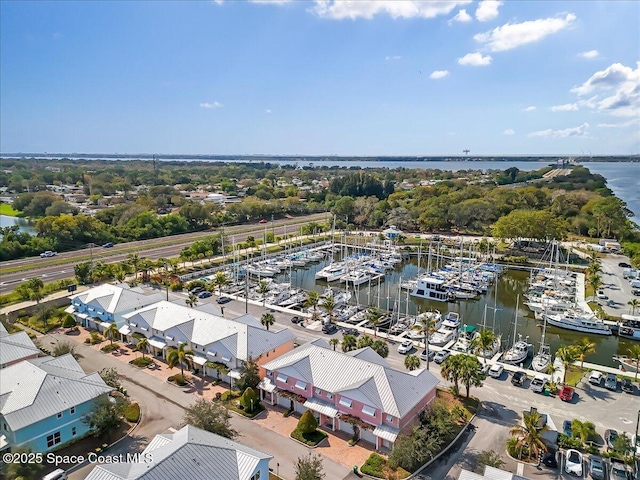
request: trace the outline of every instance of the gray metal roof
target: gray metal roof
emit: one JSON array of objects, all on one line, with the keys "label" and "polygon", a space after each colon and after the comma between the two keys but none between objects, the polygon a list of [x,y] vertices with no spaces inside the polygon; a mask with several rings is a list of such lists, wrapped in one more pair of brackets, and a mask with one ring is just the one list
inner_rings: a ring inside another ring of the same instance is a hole
[{"label": "gray metal roof", "polygon": [[528,478],[489,466],[485,466],[484,474],[479,474],[463,469],[461,471],[458,480],[529,480]]},{"label": "gray metal roof", "polygon": [[381,409],[386,413],[401,418],[413,409],[438,383],[438,379],[428,371],[424,369],[408,372],[396,370],[380,362],[367,360],[377,354],[367,346],[368,351],[354,356],[332,350],[325,342],[309,342],[263,365],[265,369],[282,373],[307,382],[316,387],[329,392],[338,393],[347,397]]},{"label": "gray metal roof", "polygon": [[42,353],[31,340],[26,332],[21,331],[13,334],[4,334],[0,335],[0,365],[12,363],[17,361],[35,355],[43,354]]},{"label": "gray metal roof", "polygon": [[114,314],[122,313],[141,308],[147,305],[160,301],[164,296],[160,293],[148,295],[141,289],[137,287],[131,288],[126,284],[115,285],[109,284],[103,284],[83,292],[70,296],[69,299],[77,299],[83,303],[90,306],[97,307],[107,312]]},{"label": "gray metal roof", "polygon": [[97,373],[86,374],[70,353],[60,357],[42,357],[17,363],[0,371],[0,412],[9,426],[15,431],[93,399],[112,390],[104,382]]},{"label": "gray metal roof", "polygon": [[249,480],[256,470],[261,459],[271,460],[271,456],[215,434],[187,425],[175,433],[156,436],[143,452],[151,454],[152,461],[145,463],[108,464],[95,467],[85,480],[209,480],[213,478],[217,480]]}]

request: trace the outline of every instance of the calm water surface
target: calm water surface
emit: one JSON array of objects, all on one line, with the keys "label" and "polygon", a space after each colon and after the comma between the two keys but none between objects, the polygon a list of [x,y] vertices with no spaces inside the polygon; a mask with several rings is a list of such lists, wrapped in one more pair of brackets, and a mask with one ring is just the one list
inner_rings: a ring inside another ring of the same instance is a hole
[{"label": "calm water surface", "polygon": [[35,230],[33,226],[28,219],[3,215],[0,215],[0,227],[6,227],[14,225],[18,225],[20,227],[20,231],[23,231],[31,234],[35,234]]}]

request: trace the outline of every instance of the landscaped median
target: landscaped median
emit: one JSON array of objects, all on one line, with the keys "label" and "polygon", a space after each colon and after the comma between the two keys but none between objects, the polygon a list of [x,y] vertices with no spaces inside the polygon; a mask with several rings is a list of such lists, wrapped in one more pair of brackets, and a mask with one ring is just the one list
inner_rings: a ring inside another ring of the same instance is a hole
[{"label": "landscaped median", "polygon": [[324,440],[329,436],[326,433],[318,429],[318,423],[311,410],[306,410],[299,419],[297,427],[290,434],[291,438],[309,447],[314,448],[320,444]]}]

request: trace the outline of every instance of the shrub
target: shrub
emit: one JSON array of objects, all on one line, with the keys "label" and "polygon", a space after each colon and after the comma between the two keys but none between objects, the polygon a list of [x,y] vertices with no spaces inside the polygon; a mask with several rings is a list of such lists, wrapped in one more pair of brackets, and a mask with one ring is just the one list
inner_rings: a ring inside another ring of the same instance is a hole
[{"label": "shrub", "polygon": [[172,282],[169,287],[171,291],[181,291],[183,288],[183,284],[180,282]]},{"label": "shrub", "polygon": [[519,439],[516,437],[509,437],[511,438],[507,439],[506,446],[507,451],[510,456],[517,459],[519,454],[517,446],[518,444]]},{"label": "shrub", "polygon": [[62,326],[65,328],[75,327],[76,323],[75,319],[72,315],[68,314],[64,317],[64,318]]},{"label": "shrub", "polygon": [[361,467],[360,469],[362,473],[373,476],[379,478],[385,478],[384,469],[387,462],[385,458],[374,452],[372,453]]},{"label": "shrub", "polygon": [[562,448],[582,450],[585,448],[580,438],[576,437],[570,437],[562,433],[558,434],[558,446]]},{"label": "shrub", "polygon": [[108,353],[114,351],[119,350],[119,345],[115,344],[108,344],[101,348],[101,351],[105,353]]},{"label": "shrub", "polygon": [[302,415],[300,419],[296,428],[302,435],[309,434],[315,431],[318,427],[318,423],[316,419],[313,415],[311,410],[306,410]]},{"label": "shrub", "polygon": [[90,343],[93,345],[101,343],[103,340],[102,334],[101,336],[100,333],[96,331],[92,331],[90,334],[89,344]]},{"label": "shrub", "polygon": [[140,415],[140,408],[139,404],[134,402],[135,403],[131,403],[124,408],[124,416],[126,420],[132,423],[138,422]]},{"label": "shrub", "polygon": [[179,386],[183,386],[187,384],[185,377],[181,374],[177,374],[169,377],[168,376],[168,381],[175,384]]},{"label": "shrub", "polygon": [[240,400],[240,405],[248,412],[252,412],[257,406],[259,402],[258,396],[254,389],[247,387],[244,392]]},{"label": "shrub", "polygon": [[153,363],[153,359],[152,359],[148,357],[142,358],[144,357],[139,357],[130,361],[129,363],[135,366],[143,368]]}]

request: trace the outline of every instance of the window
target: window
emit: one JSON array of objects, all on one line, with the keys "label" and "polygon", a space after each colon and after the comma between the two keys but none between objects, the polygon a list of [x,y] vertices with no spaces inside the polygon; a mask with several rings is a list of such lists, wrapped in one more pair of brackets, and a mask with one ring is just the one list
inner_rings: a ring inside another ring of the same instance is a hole
[{"label": "window", "polygon": [[62,418],[63,414],[64,413],[60,412],[57,414],[57,418],[59,419]]},{"label": "window", "polygon": [[327,397],[328,399],[332,399],[333,398],[333,394],[329,392],[327,392]]},{"label": "window", "polygon": [[276,380],[283,383],[287,383],[288,379],[288,378],[286,375],[282,374],[278,374],[276,378]]},{"label": "window", "polygon": [[209,350],[208,352],[207,350],[207,355],[209,355],[213,357],[217,356],[216,355],[216,352],[211,350]]},{"label": "window", "polygon": [[299,380],[295,382],[295,387],[302,390],[306,390],[307,383],[306,385],[306,383]]},{"label": "window", "polygon": [[344,397],[343,397],[339,399],[339,404],[348,408],[351,408],[352,406],[352,402],[351,400]]},{"label": "window", "polygon": [[76,427],[72,427],[71,431],[72,435],[72,436],[76,436],[77,432],[77,431]]},{"label": "window", "polygon": [[7,425],[6,423],[3,423],[3,430],[7,431],[8,430]]},{"label": "window", "polygon": [[60,432],[55,432],[54,434],[47,436],[47,447],[49,448],[61,443],[61,437]]},{"label": "window", "polygon": [[222,356],[222,361],[227,362],[231,360],[231,356],[225,355]]},{"label": "window", "polygon": [[316,388],[315,391],[316,395],[322,395],[322,390],[318,388]]},{"label": "window", "polygon": [[362,411],[363,413],[370,416],[374,417],[376,416],[376,412],[374,408],[364,405],[363,404]]},{"label": "window", "polygon": [[135,328],[135,327],[139,326],[135,323],[133,322],[130,322],[130,326]]},{"label": "window", "polygon": [[267,369],[266,374],[269,378],[270,377],[272,376],[272,371],[268,370]]},{"label": "window", "polygon": [[175,338],[169,335],[167,335],[166,338],[167,340],[171,341],[175,340],[173,339]]},{"label": "window", "polygon": [[75,414],[75,406],[72,406],[69,411],[69,412],[71,415]]},{"label": "window", "polygon": [[261,472],[259,471],[258,471],[253,475],[252,475],[250,480],[260,480],[261,476]]},{"label": "window", "polygon": [[390,415],[387,414],[386,417],[386,421],[389,423],[393,423],[394,421],[394,417]]}]

